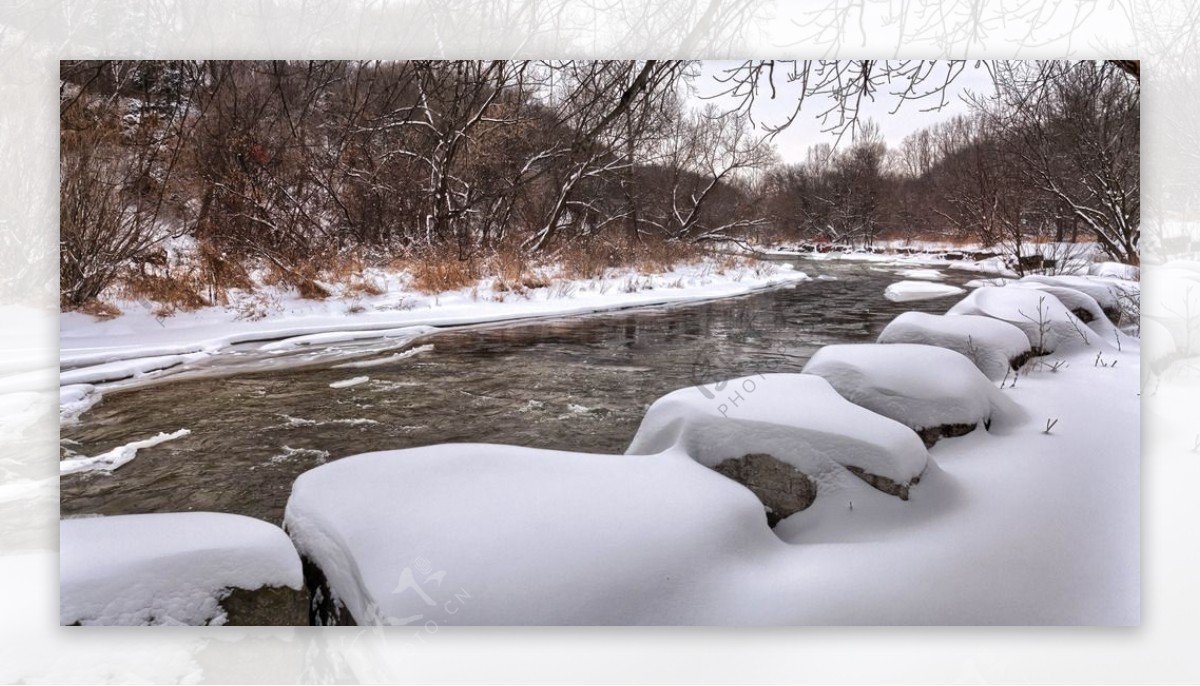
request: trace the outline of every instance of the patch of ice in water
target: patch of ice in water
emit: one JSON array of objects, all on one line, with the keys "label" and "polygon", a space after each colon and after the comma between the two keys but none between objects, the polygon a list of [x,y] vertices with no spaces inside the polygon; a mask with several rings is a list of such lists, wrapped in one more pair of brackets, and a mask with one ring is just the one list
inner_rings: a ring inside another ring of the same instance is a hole
[{"label": "patch of ice in water", "polygon": [[289,461],[298,457],[315,459],[323,464],[330,455],[328,451],[306,448],[295,448],[285,445],[282,448],[283,452],[270,458],[269,463],[279,463]]}]

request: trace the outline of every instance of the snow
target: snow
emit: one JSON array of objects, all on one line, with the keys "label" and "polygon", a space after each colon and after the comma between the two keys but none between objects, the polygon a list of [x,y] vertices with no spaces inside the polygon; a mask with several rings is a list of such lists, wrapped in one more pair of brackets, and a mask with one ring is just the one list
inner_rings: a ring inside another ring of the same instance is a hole
[{"label": "snow", "polygon": [[986,286],[1005,286],[1015,282],[1015,279],[1000,277],[989,278],[973,279],[966,282],[964,286],[969,289],[973,289]]},{"label": "snow", "polygon": [[132,442],[115,448],[99,455],[88,457],[77,457],[67,458],[60,461],[60,475],[98,471],[110,473],[128,463],[136,457],[139,450],[151,447],[186,436],[191,433],[189,429],[181,429],[171,433],[162,432],[153,437]]},{"label": "snow", "polygon": [[61,386],[59,392],[60,424],[68,425],[77,421],[78,417],[99,402],[100,396],[95,390],[94,386],[90,384],[74,384]]},{"label": "snow", "polygon": [[1064,275],[1051,276],[1035,274],[1026,276],[1020,281],[1040,283],[1050,286],[1057,286],[1072,289],[1084,293],[1097,301],[1101,308],[1111,310],[1119,309],[1119,298],[1120,292],[1112,280],[1099,277]]},{"label": "snow", "polygon": [[360,385],[366,383],[371,380],[369,376],[358,376],[352,378],[330,383],[328,387],[335,389],[342,389]]},{"label": "snow", "polygon": [[931,280],[941,280],[946,277],[942,272],[935,269],[928,269],[914,268],[912,269],[902,269],[896,273],[906,279]]},{"label": "snow", "polygon": [[1009,323],[988,317],[972,315],[939,315],[917,312],[908,312],[900,315],[887,325],[877,339],[878,343],[904,343],[936,346],[955,351],[967,357],[991,380],[1001,379],[1012,372],[1011,361],[1030,352],[1030,343],[1023,331]]},{"label": "snow", "polygon": [[333,365],[332,368],[364,368],[387,365],[427,352],[433,351],[435,347],[432,343],[423,345],[415,346],[405,351],[381,358],[350,362]]},{"label": "snow", "polygon": [[1025,418],[1019,407],[990,382],[968,358],[957,352],[934,346],[911,344],[853,344],[824,346],[804,366],[804,373],[822,376],[842,396],[854,403],[917,430],[947,425],[984,423],[1009,428]]},{"label": "snow", "polygon": [[1116,328],[1097,301],[1089,295],[1073,288],[1049,285],[1035,281],[1028,281],[1023,279],[1014,283],[1013,287],[1028,288],[1051,294],[1073,313],[1085,312],[1087,316],[1086,325],[1103,338],[1111,340]]},{"label": "snow", "polygon": [[802,374],[761,374],[702,386],[679,389],[652,403],[629,447],[629,454],[650,454],[680,448],[702,464],[713,467],[726,459],[764,453],[791,465],[818,482],[818,493],[852,477],[843,467],[852,466],[906,485],[925,470],[928,454],[914,432],[896,422],[873,413],[844,400],[823,378]]},{"label": "snow", "polygon": [[1015,277],[1016,273],[1006,265],[1002,257],[987,257],[977,260],[964,257],[960,259],[949,259],[946,252],[972,250],[968,247],[958,247],[931,244],[917,249],[925,251],[913,253],[889,252],[874,252],[863,250],[838,250],[823,253],[776,249],[764,251],[768,254],[796,256],[802,259],[818,262],[825,261],[853,261],[909,268],[921,276],[910,276],[900,273],[908,278],[925,278],[938,269],[949,269],[1010,277]]},{"label": "snow", "polygon": [[946,284],[931,283],[927,281],[910,281],[906,280],[891,284],[885,289],[884,295],[889,301],[901,302],[939,298],[963,293],[964,289]]},{"label": "snow", "polygon": [[330,590],[360,624],[423,624],[430,622],[464,624],[642,624],[662,621],[699,623],[745,615],[746,609],[734,592],[744,582],[743,564],[787,547],[767,528],[761,504],[749,491],[677,451],[650,456],[593,455],[497,445],[453,444],[356,455],[309,470],[296,479],[286,510],[285,527],[302,555],[314,561],[325,573]]},{"label": "snow", "polygon": [[[630,307],[690,303],[729,297],[810,280],[808,276],[786,264],[762,263],[730,266],[715,260],[703,260],[656,274],[641,274],[632,270],[609,270],[601,278],[567,280],[521,293],[496,290],[495,279],[483,279],[473,287],[427,295],[412,290],[408,274],[368,269],[363,278],[383,285],[381,295],[353,295],[356,312],[347,312],[348,296],[334,284],[334,296],[324,300],[305,300],[290,290],[261,286],[256,294],[232,290],[228,307],[208,307],[163,318],[155,314],[152,302],[112,300],[124,314],[103,322],[75,311],[60,315],[60,386],[91,384],[100,395],[114,382],[148,381],[232,355],[282,356],[307,348],[372,339],[388,339],[398,347],[444,328],[543,317],[569,316]],[[247,308],[263,299],[273,303],[261,318],[246,317]]]},{"label": "snow", "polygon": [[301,563],[287,536],[276,526],[251,518],[233,514],[189,512],[64,519],[60,524],[60,623],[66,625],[224,624],[225,614],[219,604],[229,589],[257,589],[264,586],[302,587]]},{"label": "snow", "polygon": [[971,291],[964,299],[949,309],[947,314],[954,315],[965,314],[987,316],[1007,322],[1021,329],[1026,335],[1031,345],[1045,354],[1073,347],[1098,345],[1106,348],[1108,343],[1092,333],[1091,329],[1074,315],[1052,294],[1028,288],[998,287],[984,286]]},{"label": "snow", "polygon": [[[1139,432],[1137,352],[1104,353],[1121,363],[1114,367],[1094,367],[1090,350],[1064,351],[1058,372],[1032,365],[1005,394],[1035,421],[941,441],[929,451],[930,460],[907,502],[860,484],[858,491],[821,488],[813,506],[781,521],[771,534],[756,497],[676,447],[657,454],[613,456],[482,445],[444,445],[355,456],[315,468],[296,480],[285,520],[298,549],[329,573],[331,587],[360,623],[459,624],[700,624],[1135,625],[1139,620],[1139,489]],[[786,401],[754,405],[782,419]],[[693,389],[692,407],[718,403]],[[1042,432],[1048,418],[1059,420],[1050,433]]]},{"label": "snow", "polygon": [[118,380],[164,370],[201,357],[195,354],[168,355],[153,356],[124,360],[77,369],[65,370],[60,373],[60,384],[65,385],[94,384],[100,382]]},{"label": "snow", "polygon": [[1137,266],[1129,265],[1123,263],[1107,261],[1094,263],[1089,266],[1088,275],[1092,276],[1107,277],[1131,281],[1137,281],[1140,277],[1140,270]]}]

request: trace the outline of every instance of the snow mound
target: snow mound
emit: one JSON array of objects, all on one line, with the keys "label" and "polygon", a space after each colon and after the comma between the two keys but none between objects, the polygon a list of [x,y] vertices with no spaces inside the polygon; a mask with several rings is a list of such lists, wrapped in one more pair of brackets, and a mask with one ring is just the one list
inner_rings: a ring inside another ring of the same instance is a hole
[{"label": "snow mound", "polygon": [[1028,288],[998,287],[981,287],[968,294],[965,298],[948,310],[948,315],[983,315],[1007,322],[1021,329],[1026,335],[1036,354],[1046,354],[1067,348],[1096,344],[1098,337],[1091,334],[1091,330],[1052,294]]},{"label": "snow mound", "polygon": [[245,516],[220,513],[187,512],[69,519],[60,522],[60,622],[64,625],[224,624],[228,616],[219,603],[231,589],[255,590],[266,586],[302,589],[301,562],[285,533],[274,525]]},{"label": "snow mound", "polygon": [[708,623],[744,614],[733,594],[713,592],[747,582],[730,575],[749,560],[787,548],[767,527],[760,502],[747,490],[676,451],[652,456],[597,455],[485,444],[450,444],[350,456],[305,472],[295,481],[285,514],[285,527],[300,553],[323,573],[328,591],[358,624],[577,625],[589,624]]},{"label": "snow mound", "polygon": [[907,312],[897,317],[884,328],[876,342],[886,344],[920,344],[941,347],[960,353],[970,360],[990,379],[1000,379],[1012,371],[1012,361],[1021,359],[1030,352],[1030,343],[1024,332],[1011,324],[992,318],[973,315],[938,315],[919,312]]},{"label": "snow mound", "polygon": [[1040,283],[1050,286],[1057,286],[1072,289],[1086,294],[1094,299],[1104,311],[1114,313],[1120,310],[1119,298],[1122,292],[1111,279],[1098,277],[1065,275],[1051,276],[1034,274],[1023,277],[1021,282],[1029,282]]},{"label": "snow mound", "polygon": [[884,295],[889,301],[900,302],[938,298],[963,293],[964,289],[959,287],[946,284],[933,283],[928,281],[906,281],[891,284],[885,290]]},{"label": "snow mound", "polygon": [[796,468],[816,482],[818,498],[826,487],[845,486],[846,466],[905,485],[917,478],[927,466],[928,454],[916,436],[903,425],[845,401],[822,377],[800,374],[764,374],[677,390],[657,400],[648,410],[627,452],[631,454],[651,454],[678,447],[702,464],[713,468],[725,460],[753,454],[767,454]]},{"label": "snow mound", "polygon": [[1100,262],[1091,264],[1088,269],[1088,275],[1093,276],[1114,278],[1123,280],[1136,281],[1140,279],[1140,271],[1139,267],[1118,262]]},{"label": "snow mound", "polygon": [[966,288],[971,289],[988,286],[1004,286],[1014,282],[1014,279],[1002,277],[989,278],[975,279],[967,281],[964,285]]},{"label": "snow mound", "polygon": [[941,271],[935,269],[919,268],[905,269],[897,271],[898,275],[907,279],[930,280],[941,280],[946,277]]},{"label": "snow mound", "polygon": [[1070,311],[1099,335],[1107,339],[1112,340],[1116,326],[1109,320],[1108,315],[1096,300],[1086,293],[1072,288],[1049,285],[1040,282],[1021,280],[1012,285],[1016,287],[1032,289],[1052,294]]},{"label": "snow mound", "polygon": [[844,398],[881,415],[894,419],[917,431],[982,423],[990,426],[995,420],[1008,425],[1023,419],[1023,412],[982,374],[969,359],[957,352],[934,346],[911,344],[849,344],[824,346],[805,364],[804,373],[823,377]]}]

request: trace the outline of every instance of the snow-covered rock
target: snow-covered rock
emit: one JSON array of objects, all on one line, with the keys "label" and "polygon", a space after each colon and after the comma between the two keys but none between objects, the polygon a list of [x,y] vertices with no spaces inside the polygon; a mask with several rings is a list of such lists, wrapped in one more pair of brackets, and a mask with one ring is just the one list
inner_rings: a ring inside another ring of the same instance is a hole
[{"label": "snow-covered rock", "polygon": [[845,489],[850,471],[878,488],[906,498],[908,486],[916,480],[927,466],[928,454],[916,436],[903,425],[845,401],[822,377],[800,374],[764,374],[677,390],[657,400],[648,410],[627,452],[633,454],[651,454],[678,447],[702,464],[718,469],[723,462],[751,455],[768,455],[789,465],[815,482],[817,497],[826,491]]},{"label": "snow-covered rock", "polygon": [[60,619],[62,625],[239,624],[307,624],[307,595],[303,593],[300,559],[285,533],[276,526],[260,520],[234,514],[187,512],[64,519],[60,524]]},{"label": "snow-covered rock", "polygon": [[1140,277],[1140,271],[1139,267],[1118,262],[1107,261],[1094,263],[1089,266],[1088,273],[1091,276],[1108,277],[1131,281],[1137,281]]},{"label": "snow-covered rock", "polygon": [[1084,293],[1093,298],[1114,322],[1119,319],[1121,290],[1111,279],[1098,277],[1065,275],[1058,275],[1054,276],[1034,274],[1023,277],[1020,281],[1040,283],[1050,286],[1056,286],[1068,288]]},{"label": "snow-covered rock", "polygon": [[1073,314],[1053,294],[1028,288],[986,287],[976,289],[948,310],[948,315],[981,315],[1007,322],[1021,329],[1026,335],[1036,354],[1046,354],[1070,347],[1077,347],[1089,345],[1106,345],[1086,325]]},{"label": "snow-covered rock", "polygon": [[1106,340],[1113,340],[1116,327],[1099,303],[1087,293],[1069,287],[1049,285],[1041,282],[1021,280],[1012,285],[1016,287],[1027,288],[1052,294],[1068,309],[1098,335]]},{"label": "snow-covered rock", "polygon": [[724,597],[716,590],[740,586],[735,574],[746,562],[787,548],[768,528],[761,505],[749,491],[677,451],[654,455],[599,455],[484,444],[451,444],[351,456],[310,470],[296,479],[287,507],[284,525],[302,556],[325,576],[325,592],[342,612],[330,611],[323,620],[364,624],[588,624],[709,623],[744,615],[732,593]]},{"label": "snow-covered rock", "polygon": [[914,268],[912,269],[903,269],[898,271],[897,274],[906,279],[929,280],[942,280],[946,276],[940,271],[935,269],[921,268]]},{"label": "snow-covered rock", "polygon": [[972,362],[960,353],[935,346],[910,344],[851,344],[827,346],[818,350],[805,366],[804,373],[823,377],[844,398],[871,411],[900,422],[921,434],[928,446],[941,437],[969,432],[979,423],[989,426],[994,422],[1011,424],[1023,419],[1023,412],[982,374]]},{"label": "snow-covered rock", "polygon": [[1023,331],[1009,323],[988,317],[972,315],[940,315],[918,312],[906,312],[897,317],[885,327],[876,342],[892,344],[901,343],[931,345],[955,351],[967,357],[990,379],[1002,379],[1031,352],[1030,341]]},{"label": "snow-covered rock", "polygon": [[890,284],[885,290],[884,294],[887,299],[894,302],[901,302],[930,299],[959,294],[965,292],[961,287],[927,281],[913,281],[907,280]]}]

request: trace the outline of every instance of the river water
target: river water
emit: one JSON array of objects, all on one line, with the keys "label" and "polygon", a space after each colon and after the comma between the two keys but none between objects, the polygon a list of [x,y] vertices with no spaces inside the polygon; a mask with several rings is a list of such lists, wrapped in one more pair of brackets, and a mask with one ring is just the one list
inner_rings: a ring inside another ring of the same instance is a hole
[{"label": "river water", "polygon": [[[61,481],[62,515],[136,513],[197,510],[240,513],[280,523],[292,481],[303,472],[327,461],[362,452],[453,442],[488,442],[587,452],[623,453],[650,402],[677,388],[755,373],[797,372],[819,347],[832,343],[871,342],[891,319],[905,310],[944,312],[957,297],[893,304],[882,296],[887,285],[901,279],[890,269],[861,263],[799,263],[814,281],[719,301],[443,332],[420,342],[433,349],[365,368],[337,367],[338,362],[217,378],[192,378],[107,394],[103,401],[61,432],[64,456],[95,454],[161,433],[189,429],[190,435],[139,451],[136,459],[110,474],[89,473],[64,476]],[[335,390],[329,384],[368,375],[365,383]],[[949,271],[945,282],[959,285],[970,276]]]}]

